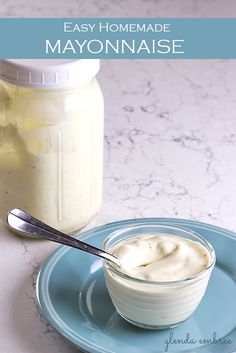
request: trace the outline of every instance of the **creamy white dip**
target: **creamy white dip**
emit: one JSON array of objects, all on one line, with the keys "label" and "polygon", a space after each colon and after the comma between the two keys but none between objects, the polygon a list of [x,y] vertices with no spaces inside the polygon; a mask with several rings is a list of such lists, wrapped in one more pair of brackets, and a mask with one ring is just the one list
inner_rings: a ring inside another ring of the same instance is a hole
[{"label": "creamy white dip", "polygon": [[[104,269],[106,284],[113,303],[118,313],[124,318],[135,325],[147,328],[153,328],[157,329],[171,327],[176,325],[187,319],[194,311],[200,302],[205,292],[212,269],[214,265],[215,256],[213,250],[209,244],[205,246],[203,241],[198,241],[198,237],[190,235],[191,240],[174,234],[161,234],[157,232],[156,234],[150,233],[146,233],[124,238],[106,249],[118,257],[121,262],[121,268],[115,268],[104,262]],[[182,231],[177,230],[177,234]],[[181,233],[188,233],[184,231]]]},{"label": "creamy white dip", "polygon": [[179,237],[171,236],[167,234],[146,234],[142,235],[136,236],[124,240],[115,245],[112,252],[121,262],[123,272],[133,277],[143,279],[154,281],[172,281],[181,280],[193,277],[202,271],[209,265],[210,257],[208,250],[202,245],[199,242]]}]

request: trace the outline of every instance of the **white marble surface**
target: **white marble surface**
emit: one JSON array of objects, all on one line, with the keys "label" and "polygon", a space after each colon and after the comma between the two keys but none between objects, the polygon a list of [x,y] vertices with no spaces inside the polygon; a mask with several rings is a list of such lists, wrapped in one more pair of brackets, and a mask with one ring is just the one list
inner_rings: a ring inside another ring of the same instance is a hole
[{"label": "white marble surface", "polygon": [[[155,216],[176,217],[200,220],[225,227],[236,231],[236,209],[235,205],[236,193],[236,61],[211,60],[149,61],[104,61],[99,78],[105,97],[106,107],[105,140],[104,199],[101,211],[89,227],[121,219]],[[35,302],[35,281],[39,267],[56,245],[44,242],[26,241],[11,234],[1,226],[1,255],[0,260],[1,282],[0,307],[0,353],[6,353],[79,352],[52,329],[39,314]],[[181,0],[174,3],[170,0],[125,0],[50,1],[44,0],[40,2],[20,0],[9,0],[0,4],[0,13],[2,17],[44,17],[128,16],[205,17],[234,17],[236,13],[236,1],[212,0]]]}]

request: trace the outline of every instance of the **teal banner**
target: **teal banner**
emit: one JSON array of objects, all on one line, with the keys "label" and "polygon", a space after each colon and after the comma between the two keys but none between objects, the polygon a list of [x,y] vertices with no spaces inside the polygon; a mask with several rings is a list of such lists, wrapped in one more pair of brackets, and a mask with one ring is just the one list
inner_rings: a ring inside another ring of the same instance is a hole
[{"label": "teal banner", "polygon": [[69,59],[82,58],[127,59],[236,59],[236,45],[235,41],[236,31],[236,19],[200,19],[140,18],[69,18],[59,19],[3,18],[0,21],[0,58],[16,59],[31,58],[62,58]]}]

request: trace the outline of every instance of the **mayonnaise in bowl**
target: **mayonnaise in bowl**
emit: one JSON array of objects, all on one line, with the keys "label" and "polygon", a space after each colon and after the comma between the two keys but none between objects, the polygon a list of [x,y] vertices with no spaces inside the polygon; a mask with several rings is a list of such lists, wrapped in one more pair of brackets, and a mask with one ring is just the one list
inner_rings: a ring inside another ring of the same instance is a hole
[{"label": "mayonnaise in bowl", "polygon": [[190,231],[173,227],[154,225],[141,225],[116,231],[107,237],[103,246],[104,250],[110,252],[120,260],[122,268],[117,268],[105,261],[103,261],[106,284],[113,303],[117,311],[124,319],[137,326],[153,329],[160,329],[175,326],[185,320],[195,311],[205,292],[211,272],[215,263],[215,253],[211,245],[199,235]]}]

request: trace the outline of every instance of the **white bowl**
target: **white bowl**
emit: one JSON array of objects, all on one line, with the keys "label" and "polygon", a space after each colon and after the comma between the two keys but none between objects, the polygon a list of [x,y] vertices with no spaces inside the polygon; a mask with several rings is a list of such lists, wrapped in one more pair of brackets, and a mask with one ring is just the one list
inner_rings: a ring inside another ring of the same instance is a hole
[{"label": "white bowl", "polygon": [[195,311],[201,300],[204,294],[213,268],[215,263],[215,253],[210,243],[198,234],[189,230],[161,225],[142,225],[133,227],[124,228],[114,232],[107,237],[103,244],[103,249],[108,252],[112,252],[112,248],[120,241],[133,236],[144,234],[166,234],[197,241],[209,251],[210,262],[208,267],[194,277],[183,280],[165,282],[151,281],[135,278],[121,272],[119,268],[115,267],[108,261],[104,260],[103,263],[106,285],[112,301],[119,315],[129,322],[137,326],[150,329],[162,329],[176,326],[185,320]]}]

